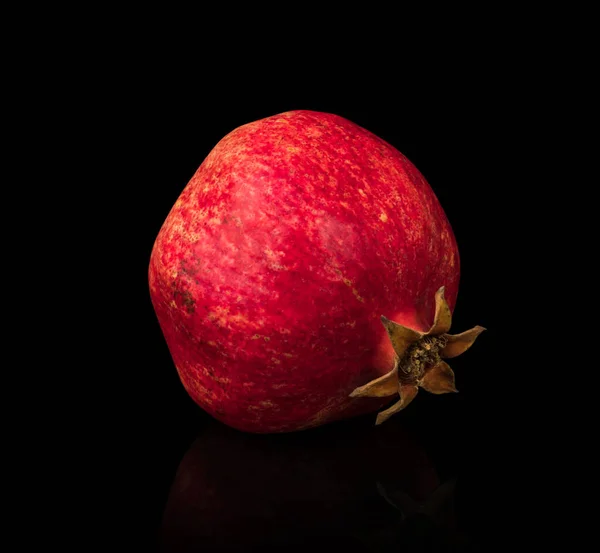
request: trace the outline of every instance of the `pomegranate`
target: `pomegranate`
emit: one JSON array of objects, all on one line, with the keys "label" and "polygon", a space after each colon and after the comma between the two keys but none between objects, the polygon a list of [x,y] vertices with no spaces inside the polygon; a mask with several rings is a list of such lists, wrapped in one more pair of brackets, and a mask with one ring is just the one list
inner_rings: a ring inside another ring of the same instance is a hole
[{"label": "pomegranate", "polygon": [[378,410],[396,396],[396,403],[377,417],[378,424],[413,400],[419,386],[435,394],[454,391],[454,375],[442,358],[456,356],[470,346],[483,327],[452,337],[448,333],[459,285],[459,256],[453,231],[432,189],[414,165],[401,152],[365,129],[335,114],[301,110],[274,115],[242,126],[229,133],[210,152],[175,202],[156,238],[149,263],[149,285],[152,304],[182,383],[194,401],[219,421],[241,430],[259,433],[295,431]]}]

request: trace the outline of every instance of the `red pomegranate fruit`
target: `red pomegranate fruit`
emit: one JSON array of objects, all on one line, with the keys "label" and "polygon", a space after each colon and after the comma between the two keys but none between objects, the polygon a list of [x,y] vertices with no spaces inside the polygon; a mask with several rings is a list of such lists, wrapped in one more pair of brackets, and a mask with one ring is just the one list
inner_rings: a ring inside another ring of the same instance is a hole
[{"label": "red pomegranate fruit", "polygon": [[150,295],[161,329],[184,387],[196,403],[221,422],[244,431],[260,433],[295,431],[378,410],[395,398],[396,403],[377,417],[378,424],[407,405],[420,387],[434,393],[454,391],[454,375],[442,358],[458,355],[473,343],[482,326],[452,337],[448,333],[459,285],[459,256],[453,231],[432,189],[414,165],[394,147],[358,125],[334,114],[300,110],[279,114],[241,126],[224,137],[207,156],[173,206],[156,238],[149,264]]}]

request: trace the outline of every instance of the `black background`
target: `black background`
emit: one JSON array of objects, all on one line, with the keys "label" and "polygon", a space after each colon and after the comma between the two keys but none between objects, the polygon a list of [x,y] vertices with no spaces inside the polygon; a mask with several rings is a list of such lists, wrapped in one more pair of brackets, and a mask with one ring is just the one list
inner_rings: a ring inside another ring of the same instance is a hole
[{"label": "black background", "polygon": [[[87,462],[95,474],[86,499],[93,507],[88,518],[102,529],[97,533],[148,551],[158,544],[167,497],[180,462],[192,443],[219,425],[192,402],[181,385],[153,311],[148,292],[147,269],[152,244],[173,203],[210,150],[226,133],[245,123],[291,109],[308,109],[336,113],[366,128],[401,150],[426,177],[439,199],[454,229],[461,257],[461,283],[452,329],[458,332],[478,324],[488,328],[471,350],[453,362],[460,394],[435,398],[424,393],[392,423],[423,450],[435,467],[441,482],[457,478],[457,500],[460,506],[454,526],[464,539],[458,544],[444,541],[438,550],[487,551],[517,530],[523,498],[512,495],[511,474],[520,471],[520,429],[514,410],[522,392],[505,373],[521,369],[506,347],[511,298],[515,285],[511,269],[511,242],[521,213],[510,195],[531,193],[516,176],[522,136],[527,127],[514,128],[516,110],[523,111],[525,100],[497,76],[456,69],[446,76],[384,80],[360,66],[358,74],[341,75],[333,86],[324,81],[311,81],[306,70],[296,72],[299,82],[283,84],[277,77],[264,82],[264,74],[223,80],[205,69],[198,76],[191,66],[179,74],[165,66],[135,65],[104,88],[104,99],[96,99],[87,107],[95,112],[94,124],[103,139],[86,153],[102,184],[96,190],[102,228],[95,237],[97,272],[102,284],[98,299],[93,361],[98,367],[96,388],[102,391],[92,405],[91,429],[81,440],[90,446]],[[330,443],[355,431],[370,433],[372,416],[287,438],[318,468],[322,439]],[[360,540],[347,542],[334,527],[311,527],[309,520],[300,532],[308,541],[304,544],[336,543],[366,551]],[[407,546],[399,529],[397,538],[385,543],[382,550],[403,546],[415,551],[428,550],[418,538]],[[244,472],[245,452],[264,447],[250,442],[231,464],[233,470]],[[278,436],[259,442],[270,451],[278,448]],[[358,512],[372,513],[372,503],[358,500]],[[261,547],[273,546],[275,538],[266,529]],[[219,538],[225,551],[238,542]],[[370,77],[368,90],[353,85]],[[223,440],[241,440],[225,431]],[[324,484],[322,502],[329,501]],[[309,512],[314,505],[296,506]],[[236,495],[223,484],[230,498]]]}]

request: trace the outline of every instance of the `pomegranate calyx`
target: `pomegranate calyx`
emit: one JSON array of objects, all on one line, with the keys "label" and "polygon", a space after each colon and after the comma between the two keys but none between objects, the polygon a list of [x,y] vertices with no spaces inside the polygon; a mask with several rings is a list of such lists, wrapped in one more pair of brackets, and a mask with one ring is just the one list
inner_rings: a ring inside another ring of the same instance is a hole
[{"label": "pomegranate calyx", "polygon": [[376,420],[376,425],[379,425],[396,413],[405,408],[416,396],[418,392],[418,386],[409,384],[408,385],[400,384],[398,387],[398,392],[400,396],[400,400],[387,409],[379,413]]},{"label": "pomegranate calyx", "polygon": [[457,335],[449,335],[452,319],[452,314],[444,295],[445,288],[441,286],[436,293],[435,298],[436,305],[433,325],[424,333],[404,326],[382,316],[381,320],[389,336],[395,353],[394,368],[386,374],[354,390],[349,397],[385,397],[399,394],[400,400],[389,408],[379,413],[375,424],[380,424],[396,413],[405,408],[415,397],[420,387],[431,393],[438,394],[457,392],[454,373],[448,364],[441,359],[456,357],[468,349],[485,328],[478,326]]},{"label": "pomegranate calyx", "polygon": [[454,392],[458,392],[455,386],[455,378],[454,373],[447,363],[445,361],[441,361],[427,370],[426,370],[419,384],[423,389],[431,393],[440,394]]},{"label": "pomegranate calyx", "polygon": [[386,397],[391,396],[397,393],[399,384],[398,375],[398,369],[397,365],[390,372],[362,386],[355,389],[350,395],[350,397]]}]

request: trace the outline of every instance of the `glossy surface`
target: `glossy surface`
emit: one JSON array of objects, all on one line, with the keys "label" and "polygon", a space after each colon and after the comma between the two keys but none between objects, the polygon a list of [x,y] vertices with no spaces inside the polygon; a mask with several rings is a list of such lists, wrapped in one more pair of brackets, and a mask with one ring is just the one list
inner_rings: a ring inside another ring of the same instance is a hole
[{"label": "glossy surface", "polygon": [[253,432],[276,432],[300,429],[379,409],[387,400],[349,398],[353,389],[391,370],[394,353],[379,316],[425,331],[432,322],[435,290],[444,285],[451,309],[458,293],[459,261],[455,239],[445,214],[427,182],[410,161],[390,145],[364,129],[334,114],[295,110],[239,127],[220,141],[199,168],[174,205],[156,239],[149,268],[149,283],[153,305],[183,385],[192,398],[208,413],[231,426]]},{"label": "glossy surface", "polygon": [[160,548],[164,552],[217,551],[305,551],[323,548],[348,551],[466,551],[473,544],[463,519],[464,511],[456,500],[464,483],[451,473],[442,475],[425,446],[397,419],[385,426],[374,428],[364,418],[304,432],[272,436],[260,436],[238,432],[214,421],[203,428],[183,456],[172,481],[158,532]]}]

